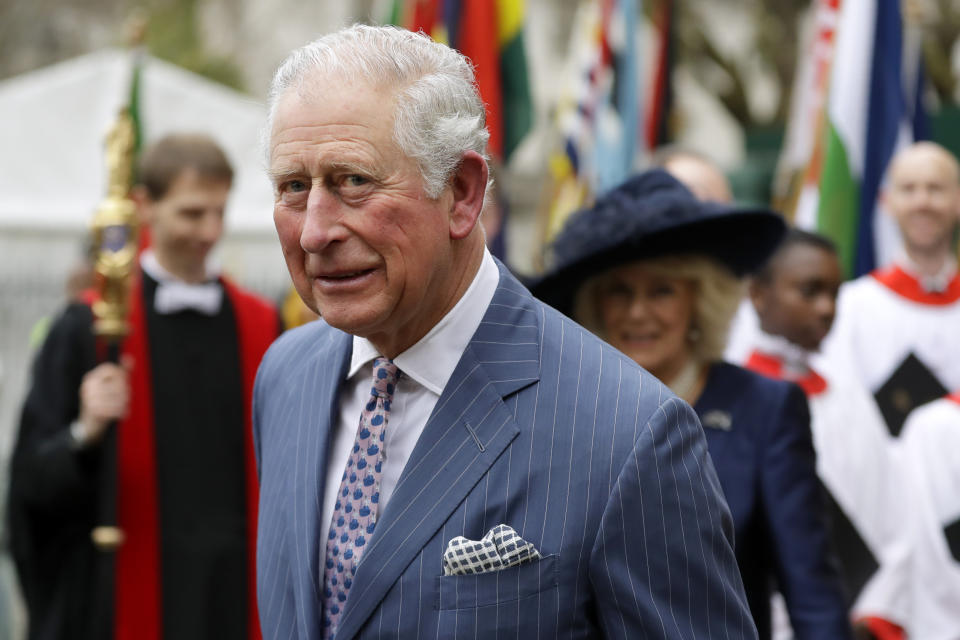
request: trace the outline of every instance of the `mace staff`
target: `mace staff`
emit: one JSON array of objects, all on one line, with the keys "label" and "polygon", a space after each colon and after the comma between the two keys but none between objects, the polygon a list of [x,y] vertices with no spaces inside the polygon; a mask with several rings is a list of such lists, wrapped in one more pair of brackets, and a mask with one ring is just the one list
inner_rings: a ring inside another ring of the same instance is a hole
[{"label": "mace staff", "polygon": [[[92,306],[94,318],[93,330],[99,361],[118,363],[123,341],[130,331],[128,319],[131,283],[135,270],[138,251],[138,222],[136,206],[130,198],[136,149],[136,133],[129,109],[122,109],[106,138],[106,161],[108,177],[107,195],[96,210],[91,226],[91,232],[95,258],[94,264],[96,299]],[[117,522],[117,443],[116,424],[111,424],[106,431],[102,445],[99,523],[90,533],[94,543],[102,552],[113,552],[123,543],[124,535]]]}]

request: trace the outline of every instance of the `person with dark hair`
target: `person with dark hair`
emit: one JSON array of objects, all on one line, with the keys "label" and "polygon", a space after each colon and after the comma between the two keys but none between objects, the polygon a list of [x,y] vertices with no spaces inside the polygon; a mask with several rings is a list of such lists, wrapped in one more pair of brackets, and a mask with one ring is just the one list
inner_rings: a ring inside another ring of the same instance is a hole
[{"label": "person with dark hair", "polygon": [[552,245],[552,267],[533,289],[535,295],[567,314],[640,364],[694,407],[702,423],[709,450],[734,519],[737,561],[760,638],[771,638],[771,596],[774,585],[783,592],[797,639],[852,637],[839,577],[829,545],[805,398],[797,385],[770,379],[722,361],[727,329],[742,296],[741,277],[764,262],[780,241],[786,226],[776,213],[702,201],[669,173],[657,168],[634,177],[603,196],[590,208],[573,215]]},{"label": "person with dark hair", "polygon": [[760,324],[746,348],[744,367],[773,378],[795,382],[805,391],[810,406],[812,430],[817,457],[817,472],[828,494],[832,538],[839,555],[841,570],[854,619],[863,632],[879,638],[902,638],[905,628],[911,637],[926,637],[914,634],[910,592],[912,554],[905,471],[873,398],[859,385],[834,372],[818,352],[833,323],[842,275],[836,248],[828,238],[797,229],[790,230],[773,255],[753,276],[748,290]]},{"label": "person with dark hair", "polygon": [[768,261],[753,274],[750,290],[751,299],[758,314],[762,306],[761,327],[770,334],[783,336],[791,342],[811,351],[816,351],[832,326],[836,308],[836,296],[843,278],[835,245],[827,237],[797,229],[791,229]]},{"label": "person with dark hair", "polygon": [[[280,329],[274,307],[223,277],[209,255],[221,236],[233,171],[222,149],[206,135],[169,135],[147,148],[140,160],[139,183],[131,192],[142,222],[152,237],[151,247],[142,253],[130,296],[130,332],[123,342],[121,364],[99,363],[92,327],[92,291],[81,302],[70,304],[53,325],[35,361],[31,388],[24,404],[12,465],[10,500],[11,544],[28,604],[30,640],[126,638],[150,639],[259,638],[253,596],[257,495],[249,405],[254,376],[261,357]],[[104,501],[114,501],[122,538],[106,582],[101,582],[103,560],[90,535]],[[105,437],[116,428],[116,492],[104,489],[100,479],[114,439]]]},{"label": "person with dark hair", "polygon": [[190,169],[204,180],[214,184],[231,186],[234,174],[233,169],[223,150],[206,136],[197,134],[177,134],[163,138],[147,148],[140,157],[137,177],[140,186],[147,197],[153,201],[159,201],[165,197],[186,169]]}]

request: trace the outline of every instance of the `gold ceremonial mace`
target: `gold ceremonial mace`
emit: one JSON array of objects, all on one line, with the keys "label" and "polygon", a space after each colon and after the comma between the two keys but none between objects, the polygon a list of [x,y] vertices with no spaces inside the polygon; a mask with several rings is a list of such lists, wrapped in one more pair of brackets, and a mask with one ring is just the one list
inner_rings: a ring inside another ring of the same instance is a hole
[{"label": "gold ceremonial mace", "polygon": [[[127,321],[130,283],[137,258],[138,242],[138,224],[136,206],[129,196],[132,181],[135,150],[135,134],[133,120],[125,107],[120,112],[106,139],[106,154],[108,177],[108,192],[95,213],[91,226],[92,241],[95,253],[95,285],[99,298],[92,306],[94,317],[93,329],[99,347],[106,347],[105,360],[118,363],[121,344],[130,329]],[[124,542],[124,533],[116,524],[116,436],[114,427],[110,427],[104,443],[104,479],[101,483],[101,490],[107,492],[100,500],[106,505],[101,508],[100,524],[91,531],[93,543],[102,551],[113,551]]]}]

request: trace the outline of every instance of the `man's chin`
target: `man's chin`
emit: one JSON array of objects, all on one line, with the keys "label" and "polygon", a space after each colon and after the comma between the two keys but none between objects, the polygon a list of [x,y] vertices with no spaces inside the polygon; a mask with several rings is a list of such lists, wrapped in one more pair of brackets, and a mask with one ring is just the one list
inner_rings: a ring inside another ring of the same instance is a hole
[{"label": "man's chin", "polygon": [[791,340],[793,343],[810,352],[818,352],[823,341],[826,337],[827,333],[820,334],[820,333],[806,335],[796,340]]},{"label": "man's chin", "polygon": [[355,336],[364,337],[375,331],[374,327],[376,326],[375,319],[362,315],[355,314],[355,310],[338,308],[328,305],[326,306],[318,304],[317,311],[326,323],[332,327],[340,330]]},{"label": "man's chin", "polygon": [[925,253],[929,253],[936,252],[943,247],[949,247],[952,231],[943,226],[930,224],[917,224],[912,228],[908,228],[901,231],[905,241],[913,250]]}]

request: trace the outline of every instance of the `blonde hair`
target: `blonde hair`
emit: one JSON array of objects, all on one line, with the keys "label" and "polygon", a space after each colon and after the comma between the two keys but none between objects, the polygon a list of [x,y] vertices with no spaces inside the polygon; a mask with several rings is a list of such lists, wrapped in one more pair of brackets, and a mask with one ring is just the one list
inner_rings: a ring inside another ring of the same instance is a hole
[{"label": "blonde hair", "polygon": [[[682,254],[639,260],[649,272],[655,275],[686,280],[693,282],[695,294],[693,315],[690,328],[700,333],[696,337],[688,336],[692,355],[698,362],[707,363],[721,360],[726,346],[730,324],[744,294],[744,285],[729,269],[714,259],[696,254]],[[601,338],[605,339],[599,312],[599,295],[606,287],[613,273],[613,267],[587,280],[579,289],[575,297],[573,309],[575,320]]]}]

